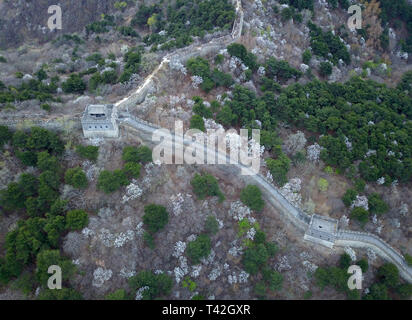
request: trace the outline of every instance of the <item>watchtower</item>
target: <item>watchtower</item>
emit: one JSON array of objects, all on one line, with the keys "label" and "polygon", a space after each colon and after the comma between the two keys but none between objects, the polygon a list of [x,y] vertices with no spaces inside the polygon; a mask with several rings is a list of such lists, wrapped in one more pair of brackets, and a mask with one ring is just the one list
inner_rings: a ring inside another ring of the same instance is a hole
[{"label": "watchtower", "polygon": [[117,108],[113,105],[88,105],[85,110],[82,116],[81,121],[84,137],[89,138],[103,137],[104,138],[115,138],[119,136],[119,131],[117,121]]},{"label": "watchtower", "polygon": [[304,239],[310,241],[315,242],[330,248],[333,248],[336,239],[338,228],[338,220],[331,218],[313,214],[308,228],[304,236]]}]

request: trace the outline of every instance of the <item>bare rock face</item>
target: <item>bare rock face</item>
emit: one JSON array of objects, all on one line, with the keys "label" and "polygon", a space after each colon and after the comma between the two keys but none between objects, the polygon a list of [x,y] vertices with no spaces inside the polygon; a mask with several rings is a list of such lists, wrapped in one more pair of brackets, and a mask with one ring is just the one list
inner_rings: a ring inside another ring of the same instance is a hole
[{"label": "bare rock face", "polygon": [[85,26],[94,21],[99,20],[102,13],[108,14],[114,7],[115,0],[65,1],[60,2],[62,13],[62,30],[58,30],[50,31],[47,25],[48,20],[51,15],[48,11],[49,6],[56,5],[56,1],[52,0],[45,0],[27,1],[23,0],[11,1],[0,0],[0,12],[2,13],[0,19],[0,48],[5,49],[17,46],[25,42],[31,41],[35,39],[41,42],[45,42],[64,34],[82,31]]}]

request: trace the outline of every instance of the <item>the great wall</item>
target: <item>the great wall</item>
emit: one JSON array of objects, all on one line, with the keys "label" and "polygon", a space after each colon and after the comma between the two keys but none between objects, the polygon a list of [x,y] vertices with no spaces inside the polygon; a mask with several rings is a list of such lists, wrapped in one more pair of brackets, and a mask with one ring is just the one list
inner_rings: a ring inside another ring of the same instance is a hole
[{"label": "the great wall", "polygon": [[[138,118],[133,117],[129,112],[130,108],[135,108],[144,101],[150,89],[156,90],[154,83],[157,73],[169,64],[170,60],[178,57],[180,61],[185,61],[193,56],[204,55],[221,49],[240,38],[243,25],[243,12],[240,0],[236,0],[236,7],[237,17],[231,35],[218,38],[200,46],[196,44],[189,47],[177,50],[165,56],[160,64],[131,95],[115,103],[119,113],[119,126],[132,134],[137,134],[142,142],[153,145],[152,134],[161,127]],[[339,228],[337,220],[333,221],[329,218],[324,218],[327,223],[336,224],[336,230],[330,234],[331,239],[329,247],[337,246],[342,247],[348,246],[373,250],[384,259],[395,264],[398,268],[401,276],[407,281],[412,283],[412,269],[406,262],[402,254],[377,236],[372,234],[352,231]],[[242,176],[246,182],[258,185],[261,189],[265,199],[271,206],[275,208],[306,237],[311,234],[311,240],[324,245],[324,239],[315,236],[319,230],[313,230],[311,221],[313,217],[292,205],[276,188],[261,175],[250,174]],[[65,128],[80,129],[80,115],[45,117],[41,115],[32,115],[26,119],[9,117],[0,119],[0,124],[18,128],[36,125],[55,130]],[[233,165],[241,170],[250,170],[240,164]],[[226,159],[226,154],[216,153],[217,157]],[[317,216],[320,221],[323,217]]]}]

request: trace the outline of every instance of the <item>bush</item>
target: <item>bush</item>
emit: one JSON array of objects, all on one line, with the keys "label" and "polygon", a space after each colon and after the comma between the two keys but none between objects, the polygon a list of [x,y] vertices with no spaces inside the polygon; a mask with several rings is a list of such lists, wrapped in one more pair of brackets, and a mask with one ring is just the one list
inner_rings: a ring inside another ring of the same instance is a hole
[{"label": "bush", "polygon": [[62,83],[62,88],[65,93],[74,93],[83,94],[86,89],[86,85],[80,76],[76,74],[72,74],[66,81]]},{"label": "bush", "polygon": [[241,192],[240,197],[241,201],[251,209],[255,211],[260,212],[263,208],[265,204],[260,190],[257,186],[253,185],[247,185]]},{"label": "bush", "polygon": [[66,227],[71,230],[80,230],[87,226],[89,222],[89,218],[87,213],[83,210],[73,210],[66,213]]},{"label": "bush", "polygon": [[193,192],[197,195],[199,199],[203,200],[204,199],[208,196],[218,196],[221,202],[224,200],[224,196],[222,192],[220,191],[218,183],[216,179],[216,178],[209,174],[205,174],[199,175],[200,174],[195,174],[194,178],[191,180],[191,184],[193,188]]},{"label": "bush", "polygon": [[144,223],[147,227],[148,231],[152,233],[152,234],[155,233],[160,230],[163,229],[168,222],[169,216],[168,218],[168,213],[165,207],[159,205],[151,204],[146,206],[145,205],[144,211],[145,213],[143,217],[143,221]]},{"label": "bush", "polygon": [[135,178],[137,179],[140,175],[141,166],[139,163],[129,162],[127,163],[126,163],[123,169],[125,175],[131,178]]},{"label": "bush", "polygon": [[408,265],[411,266],[412,266],[412,256],[408,254],[403,255],[405,256],[405,259]]},{"label": "bush", "polygon": [[152,153],[151,149],[146,146],[135,147],[131,146],[126,146],[123,150],[123,154],[122,158],[125,162],[146,163],[151,162],[152,160]]},{"label": "bush", "polygon": [[332,74],[332,64],[328,62],[321,62],[320,64],[320,68],[319,72],[322,77],[324,77],[328,76]]},{"label": "bush", "polygon": [[206,132],[206,130],[203,118],[199,115],[195,114],[196,115],[193,115],[190,121],[190,129],[197,129],[203,132]]},{"label": "bush", "polygon": [[119,289],[115,291],[106,295],[105,298],[105,300],[129,300],[129,298],[125,290],[123,289]]},{"label": "bush", "polygon": [[186,251],[188,256],[192,263],[193,264],[199,264],[201,259],[206,257],[210,254],[211,248],[211,241],[208,235],[204,234],[200,234],[195,240],[188,243]]},{"label": "bush", "polygon": [[399,271],[397,267],[392,263],[385,263],[379,268],[377,273],[378,277],[382,283],[389,287],[394,288],[398,287],[399,281]]},{"label": "bush", "polygon": [[105,170],[100,173],[98,178],[97,187],[98,189],[103,191],[108,194],[113,192],[117,190],[122,186],[128,185],[129,181],[125,174],[122,170],[114,170],[113,172]]},{"label": "bush", "polygon": [[343,253],[340,258],[339,263],[340,268],[345,269],[347,270],[351,264],[351,258],[347,253]]},{"label": "bush", "polygon": [[40,293],[37,298],[39,300],[83,300],[83,298],[81,294],[74,289],[70,288],[63,288],[59,290],[43,289]]},{"label": "bush", "polygon": [[219,224],[215,217],[211,215],[206,218],[205,227],[205,229],[206,233],[210,235],[214,235],[218,232],[219,228]]},{"label": "bush", "polygon": [[368,222],[369,218],[369,212],[363,208],[361,207],[355,207],[351,212],[350,217],[351,215],[351,218],[358,220],[361,224],[362,225],[366,224]]},{"label": "bush", "polygon": [[323,178],[320,178],[318,181],[318,187],[319,191],[324,192],[326,192],[328,190],[328,186],[329,184],[327,180]]},{"label": "bush", "polygon": [[283,186],[287,181],[287,172],[289,171],[290,165],[290,160],[287,156],[282,153],[282,154],[279,155],[277,159],[271,159],[273,158],[266,159],[266,161],[267,167],[271,174],[273,178],[275,183],[279,186]]},{"label": "bush", "polygon": [[98,156],[99,147],[95,146],[85,146],[79,145],[76,147],[76,151],[81,157],[94,161],[96,161]]},{"label": "bush", "polygon": [[380,195],[376,193],[372,193],[368,198],[369,210],[369,212],[374,214],[378,214],[378,215],[386,213],[389,209],[389,206],[383,201],[381,196]]},{"label": "bush", "polygon": [[48,280],[51,275],[48,272],[48,268],[52,265],[58,265],[62,270],[62,280],[67,280],[74,274],[75,270],[75,265],[68,259],[61,257],[59,250],[42,250],[37,256],[36,262],[37,266],[36,272],[36,276],[39,282],[44,286],[46,286]]},{"label": "bush", "polygon": [[242,260],[242,261],[245,271],[252,275],[253,275],[257,274],[260,269],[266,264],[269,257],[269,254],[264,244],[259,244],[255,247],[253,247],[247,248],[243,255]]},{"label": "bush", "polygon": [[71,168],[66,171],[65,176],[65,180],[66,184],[72,185],[74,187],[79,189],[83,189],[87,188],[88,184],[88,181],[86,176],[83,170],[79,167],[75,168]]},{"label": "bush", "polygon": [[346,207],[350,207],[354,200],[355,200],[358,193],[353,189],[348,189],[345,193],[343,197],[342,196],[342,200]]},{"label": "bush", "polygon": [[267,282],[268,286],[271,291],[278,291],[282,289],[283,277],[280,273],[274,270],[267,269],[263,271],[263,279]]},{"label": "bush", "polygon": [[155,275],[152,271],[140,271],[137,275],[130,278],[128,282],[130,287],[133,292],[135,292],[140,288],[144,287],[148,287],[148,289],[143,291],[143,300],[150,300],[155,299],[161,296],[166,296],[170,294],[173,284],[173,280],[167,275],[163,273]]},{"label": "bush", "polygon": [[143,237],[144,242],[149,248],[153,250],[155,247],[155,241],[153,235],[148,232],[144,232]]},{"label": "bush", "polygon": [[309,65],[312,58],[312,54],[309,49],[307,49],[303,52],[302,57],[302,59],[304,64]]}]

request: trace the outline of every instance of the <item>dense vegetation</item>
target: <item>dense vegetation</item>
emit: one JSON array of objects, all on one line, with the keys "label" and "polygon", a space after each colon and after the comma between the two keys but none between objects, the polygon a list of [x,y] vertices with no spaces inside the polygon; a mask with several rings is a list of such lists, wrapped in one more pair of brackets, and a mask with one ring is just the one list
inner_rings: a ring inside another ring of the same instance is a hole
[{"label": "dense vegetation", "polygon": [[[70,230],[77,230],[86,226],[88,222],[88,214],[82,210],[67,211],[67,202],[59,198],[59,187],[63,178],[63,169],[61,165],[61,156],[64,149],[64,144],[56,134],[41,128],[33,127],[30,132],[18,131],[11,133],[1,129],[3,143],[8,141],[3,137],[8,136],[14,153],[24,166],[36,166],[41,173],[37,175],[26,173],[21,174],[17,182],[10,183],[7,188],[0,192],[0,209],[7,214],[14,211],[20,213],[16,228],[6,234],[5,249],[5,254],[0,260],[0,284],[6,284],[18,277],[17,283],[28,292],[34,287],[40,285],[43,289],[38,299],[78,299],[82,297],[74,290],[69,288],[68,279],[75,271],[74,265],[59,253],[58,249],[62,237]],[[63,268],[65,290],[54,294],[51,290],[45,289],[45,279],[50,276],[47,272],[48,265],[57,264]],[[33,271],[32,264],[37,266],[34,277],[32,275]]]},{"label": "dense vegetation", "polygon": [[[230,29],[235,19],[235,11],[230,1],[226,0],[205,1],[181,0],[169,4],[165,13],[162,9],[160,5],[156,4],[150,6],[142,5],[131,22],[132,26],[137,26],[150,29],[151,34],[143,38],[144,42],[149,45],[153,44],[156,49],[159,45],[162,50],[176,47],[180,48],[190,44],[193,40],[193,36],[203,37],[206,32],[211,32],[214,28],[225,29]],[[158,34],[162,30],[166,32],[163,34]]]},{"label": "dense vegetation", "polygon": [[369,80],[365,81],[359,78],[354,78],[343,84],[321,82],[316,80],[305,85],[295,84],[283,90],[273,107],[273,115],[283,120],[293,123],[298,127],[323,134],[319,141],[324,148],[321,155],[322,159],[328,164],[339,167],[343,171],[352,166],[353,162],[360,160],[358,168],[361,175],[366,181],[375,181],[384,176],[387,184],[396,179],[403,182],[409,181],[412,175],[411,144],[411,132],[412,100],[403,92]]},{"label": "dense vegetation", "polygon": [[388,300],[392,298],[408,299],[412,293],[412,285],[407,283],[403,283],[400,278],[398,269],[394,264],[386,263],[379,267],[374,282],[370,287],[369,293],[362,296],[360,290],[350,290],[347,285],[348,279],[351,275],[346,272],[351,264],[355,264],[361,267],[363,273],[367,271],[368,267],[367,260],[363,259],[355,263],[351,263],[351,258],[346,253],[342,255],[338,266],[326,267],[319,267],[314,274],[316,283],[322,289],[328,286],[335,288],[339,292],[345,293],[349,299],[382,300]]}]

